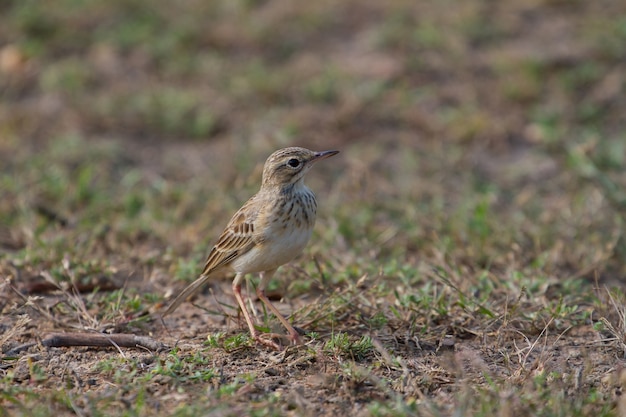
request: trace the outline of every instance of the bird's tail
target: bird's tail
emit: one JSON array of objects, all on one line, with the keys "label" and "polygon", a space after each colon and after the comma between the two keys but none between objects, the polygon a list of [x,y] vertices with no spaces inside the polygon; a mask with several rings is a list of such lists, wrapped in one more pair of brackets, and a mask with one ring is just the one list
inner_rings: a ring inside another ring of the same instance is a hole
[{"label": "bird's tail", "polygon": [[209,274],[203,274],[193,282],[186,287],[174,300],[167,308],[163,313],[161,317],[164,317],[171,313],[184,301],[189,297],[197,293],[208,280],[209,278]]}]

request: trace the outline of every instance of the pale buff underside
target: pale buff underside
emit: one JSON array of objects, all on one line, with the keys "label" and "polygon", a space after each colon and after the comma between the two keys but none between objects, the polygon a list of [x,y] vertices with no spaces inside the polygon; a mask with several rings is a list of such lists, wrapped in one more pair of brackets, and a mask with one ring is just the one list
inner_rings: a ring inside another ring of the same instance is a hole
[{"label": "pale buff underside", "polygon": [[[317,205],[314,193],[300,181],[287,193],[279,193],[271,189],[263,189],[245,203],[243,207],[236,212],[208,256],[204,269],[200,277],[181,292],[164,313],[164,316],[175,310],[184,300],[198,291],[210,278],[214,272],[221,270],[231,270],[242,276],[249,273],[271,271],[288,262],[301,253],[309,240],[315,223]],[[289,221],[290,216],[294,216],[299,221]],[[254,206],[260,210],[253,210]]]},{"label": "pale buff underside", "polygon": [[[288,262],[301,253],[310,238],[315,221],[316,205],[314,194],[303,184],[299,182],[288,195],[276,197],[276,193],[262,191],[249,200],[232,218],[207,260],[203,274],[209,274],[218,268],[225,267],[241,274],[252,273],[272,270]],[[294,222],[286,220],[291,216],[301,219],[303,211],[307,213],[307,221]],[[254,213],[247,209],[251,204],[264,209]],[[263,204],[259,204],[260,200],[265,200]]]},{"label": "pale buff underside", "polygon": [[279,230],[275,232],[270,232],[266,234],[272,236],[271,240],[266,238],[262,243],[255,245],[247,252],[234,259],[229,266],[234,271],[238,273],[253,273],[272,270],[290,261],[302,252],[311,237],[312,228],[306,227],[298,229]]}]

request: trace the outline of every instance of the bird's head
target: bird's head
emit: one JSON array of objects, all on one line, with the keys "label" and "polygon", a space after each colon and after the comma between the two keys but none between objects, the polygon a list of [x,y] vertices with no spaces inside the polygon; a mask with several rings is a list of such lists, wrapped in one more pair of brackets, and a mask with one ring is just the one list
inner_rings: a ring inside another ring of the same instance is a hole
[{"label": "bird's head", "polygon": [[288,148],[280,149],[269,156],[265,163],[263,173],[263,186],[281,186],[295,184],[302,180],[310,168],[317,162],[323,159],[336,155],[339,151],[333,150],[317,152],[299,147],[290,147]]}]

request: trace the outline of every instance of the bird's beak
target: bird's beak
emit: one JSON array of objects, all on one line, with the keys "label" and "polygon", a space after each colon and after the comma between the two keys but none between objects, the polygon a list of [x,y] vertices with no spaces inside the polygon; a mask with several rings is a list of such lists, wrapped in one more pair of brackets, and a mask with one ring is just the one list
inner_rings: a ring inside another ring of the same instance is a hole
[{"label": "bird's beak", "polygon": [[314,157],[312,158],[311,162],[316,162],[330,157],[335,155],[339,153],[339,151],[335,150],[329,150],[327,151],[323,151],[315,153]]}]

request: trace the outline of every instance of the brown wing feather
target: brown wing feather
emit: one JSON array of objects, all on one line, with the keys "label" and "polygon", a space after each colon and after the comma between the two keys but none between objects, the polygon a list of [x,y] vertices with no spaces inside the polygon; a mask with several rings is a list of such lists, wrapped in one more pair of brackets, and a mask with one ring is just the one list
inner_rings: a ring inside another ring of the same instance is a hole
[{"label": "brown wing feather", "polygon": [[203,270],[199,278],[186,287],[174,300],[168,307],[163,314],[164,317],[172,312],[185,300],[200,290],[207,281],[213,272],[225,266],[238,257],[247,252],[255,245],[254,236],[254,225],[258,212],[249,210],[249,206],[255,199],[256,196],[250,199],[231,219],[215,245],[209,254]]}]

